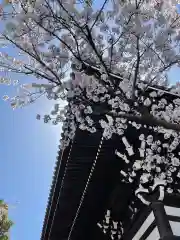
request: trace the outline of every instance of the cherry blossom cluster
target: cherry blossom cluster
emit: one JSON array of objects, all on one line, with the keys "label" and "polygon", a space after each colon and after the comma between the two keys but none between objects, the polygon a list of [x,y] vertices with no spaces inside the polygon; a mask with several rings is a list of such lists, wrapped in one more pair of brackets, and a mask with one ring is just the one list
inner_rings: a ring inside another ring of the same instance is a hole
[{"label": "cherry blossom cluster", "polygon": [[108,209],[105,215],[105,217],[102,222],[97,224],[98,227],[102,230],[104,234],[108,234],[112,240],[117,240],[121,239],[123,232],[123,227],[122,227],[120,222],[114,221],[113,220],[111,216],[111,211]]}]

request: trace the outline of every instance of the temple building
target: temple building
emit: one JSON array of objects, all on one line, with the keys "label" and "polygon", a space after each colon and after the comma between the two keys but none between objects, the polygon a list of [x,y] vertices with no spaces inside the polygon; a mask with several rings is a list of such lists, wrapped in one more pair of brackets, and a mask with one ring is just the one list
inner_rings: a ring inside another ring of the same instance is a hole
[{"label": "temple building", "polygon": [[[60,147],[43,225],[41,240],[144,240],[167,240],[180,239],[180,137],[177,124],[175,129],[175,119],[179,119],[179,112],[180,101],[177,91],[156,86],[148,86],[145,91],[139,83],[136,93],[139,98],[138,106],[145,109],[144,117],[139,116],[138,111],[131,110],[128,105],[116,96],[111,98],[103,87],[98,85],[96,81],[91,79],[91,75],[88,75],[92,82],[82,87],[85,82],[81,81],[81,88],[73,84],[70,89],[76,93],[81,90],[83,97],[80,101],[77,94],[69,95],[69,99]],[[147,112],[159,119],[159,121],[149,118]],[[75,74],[72,81],[77,78]]]}]

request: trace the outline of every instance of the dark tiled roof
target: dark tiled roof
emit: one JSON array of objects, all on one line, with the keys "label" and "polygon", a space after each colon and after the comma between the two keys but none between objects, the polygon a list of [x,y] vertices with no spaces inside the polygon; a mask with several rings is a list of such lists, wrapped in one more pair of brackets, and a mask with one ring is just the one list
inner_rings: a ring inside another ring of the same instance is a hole
[{"label": "dark tiled roof", "polygon": [[[65,151],[64,153],[61,149],[60,151],[60,146],[59,149],[58,154],[54,169],[53,177],[51,186],[49,194],[48,201],[45,214],[41,236],[41,239],[47,239],[45,238],[44,237],[47,230],[48,224],[49,226],[49,221],[51,217],[53,204],[54,204],[54,198],[56,197],[57,193],[56,194],[57,189],[56,189],[59,184],[61,183],[64,171],[65,170],[66,160],[65,156],[66,156],[69,149],[68,147]],[[64,156],[64,161],[62,161],[62,157]]]}]

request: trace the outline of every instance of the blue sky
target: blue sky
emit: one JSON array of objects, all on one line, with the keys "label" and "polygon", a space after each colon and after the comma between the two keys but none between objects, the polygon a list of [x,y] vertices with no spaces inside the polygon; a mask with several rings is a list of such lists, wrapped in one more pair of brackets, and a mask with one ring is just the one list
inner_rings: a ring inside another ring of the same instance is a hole
[{"label": "blue sky", "polygon": [[[1,184],[0,193],[0,198],[5,200],[10,205],[9,214],[10,218],[15,223],[11,231],[11,240],[39,240],[42,228],[42,225],[53,174],[54,164],[56,160],[60,136],[60,126],[47,125],[42,122],[44,121],[36,121],[36,114],[38,113],[42,114],[49,113],[52,109],[53,103],[45,98],[41,98],[37,102],[23,109],[12,110],[8,103],[0,99],[0,173],[0,180]],[[6,94],[10,96],[14,96],[17,90],[11,86],[6,86],[0,85],[0,97]],[[22,83],[24,83],[35,80],[24,76],[15,74],[11,75],[11,79],[18,79]],[[10,55],[16,56],[16,51],[9,47],[5,49],[0,49],[0,51],[5,51]],[[1,76],[5,74],[0,72]]]},{"label": "blue sky", "polygon": [[[15,207],[10,207],[9,213],[10,217],[15,223],[15,224],[11,232],[11,239],[16,240],[39,240],[48,196],[52,178],[52,174],[57,153],[60,135],[60,126],[58,127],[46,125],[40,122],[35,119],[36,113],[50,110],[50,104],[43,99],[36,104],[22,110],[13,111],[5,102],[1,101],[0,104],[1,119],[0,130],[0,180],[1,184],[0,197],[6,201],[11,205],[15,205]],[[0,89],[0,96],[4,93],[2,86]]]},{"label": "blue sky", "polygon": [[[15,224],[11,231],[11,240],[39,240],[42,228],[43,220],[51,183],[54,165],[56,160],[60,135],[60,126],[45,125],[42,121],[37,121],[35,117],[37,113],[45,113],[51,111],[51,103],[43,98],[36,103],[26,108],[13,111],[6,102],[0,100],[0,180],[1,184],[0,193],[0,197],[10,204],[9,215]],[[13,96],[15,90],[11,87],[0,86],[0,96],[7,94]],[[176,68],[170,72],[170,77],[173,82],[179,81],[180,70]],[[21,76],[18,78],[24,82],[30,81],[26,77]],[[13,50],[8,48],[5,50],[9,53],[14,54]],[[17,79],[17,75],[16,75],[10,77]]]},{"label": "blue sky", "polygon": [[179,14],[180,12],[180,4],[177,4],[177,10]]}]

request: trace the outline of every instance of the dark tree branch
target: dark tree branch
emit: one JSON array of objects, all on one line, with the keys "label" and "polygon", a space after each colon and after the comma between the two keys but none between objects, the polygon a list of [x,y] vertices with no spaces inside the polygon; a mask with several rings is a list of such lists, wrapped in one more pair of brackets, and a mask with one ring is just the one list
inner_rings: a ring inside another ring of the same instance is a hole
[{"label": "dark tree branch", "polygon": [[108,1],[109,0],[105,0],[97,16],[96,17],[96,18],[90,29],[91,32],[94,26],[98,20],[105,6]]},{"label": "dark tree branch", "polygon": [[25,49],[17,43],[15,42],[7,36],[5,35],[3,35],[7,40],[13,44],[18,48],[29,55],[31,57],[41,64],[43,66],[48,70],[56,77],[58,76],[51,70],[51,68],[50,68],[42,61],[40,60],[42,59],[37,58],[37,56]]},{"label": "dark tree branch", "polygon": [[[92,36],[90,30],[88,26],[86,26],[87,31],[88,35],[88,39],[87,39],[91,45],[96,55],[99,59],[99,60],[104,68],[105,71],[109,78],[111,79],[110,71],[107,67],[103,60],[102,56],[99,54],[97,50],[94,42],[92,38]],[[128,98],[126,96],[122,89],[119,89],[121,93],[122,97],[123,99],[124,97],[124,100]],[[114,96],[114,90],[110,85],[109,90]]]},{"label": "dark tree branch", "polygon": [[140,55],[139,40],[139,36],[137,36],[136,48],[137,52],[136,66],[135,69],[134,78],[132,88],[132,100],[135,100],[135,90],[138,78],[139,71],[140,59]]},{"label": "dark tree branch", "polygon": [[174,61],[173,61],[160,70],[149,82],[144,90],[144,93],[148,88],[148,87],[152,85],[154,80],[156,79],[160,72],[161,73],[162,73],[175,64],[179,62],[180,61],[176,60]]}]

